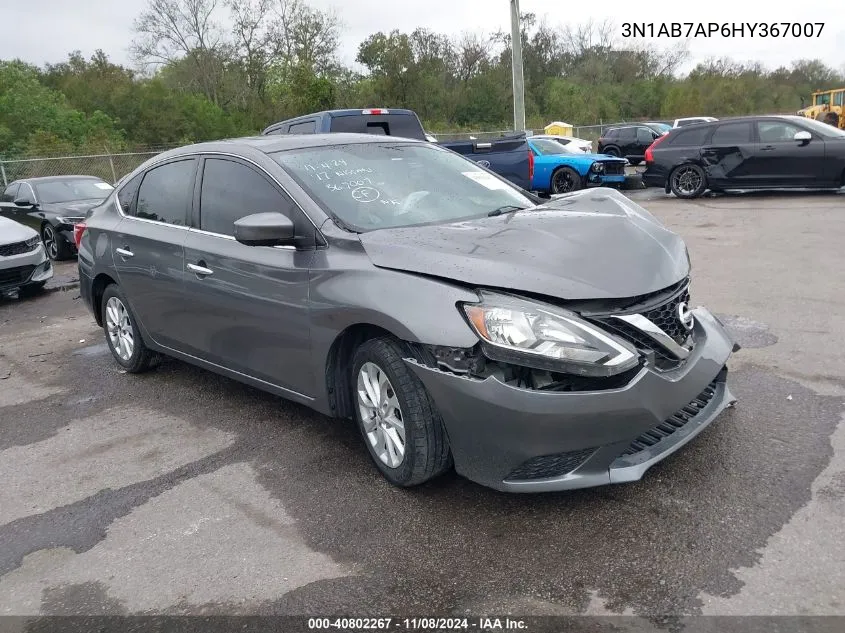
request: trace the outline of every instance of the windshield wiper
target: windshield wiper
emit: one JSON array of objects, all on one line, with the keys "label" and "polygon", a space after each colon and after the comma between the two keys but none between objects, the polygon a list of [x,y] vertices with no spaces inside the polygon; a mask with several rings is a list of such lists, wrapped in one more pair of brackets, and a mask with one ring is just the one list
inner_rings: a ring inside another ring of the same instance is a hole
[{"label": "windshield wiper", "polygon": [[521,210],[523,210],[527,207],[523,207],[516,205],[505,205],[493,210],[488,213],[488,217],[493,217],[501,215],[505,213],[515,212]]}]

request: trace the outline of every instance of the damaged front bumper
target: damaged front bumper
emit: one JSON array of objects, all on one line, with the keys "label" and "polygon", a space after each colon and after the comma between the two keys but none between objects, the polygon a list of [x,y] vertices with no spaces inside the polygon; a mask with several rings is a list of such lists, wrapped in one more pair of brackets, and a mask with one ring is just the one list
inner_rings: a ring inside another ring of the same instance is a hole
[{"label": "damaged front bumper", "polygon": [[735,401],[728,387],[726,362],[736,346],[724,328],[705,308],[695,309],[694,351],[680,368],[663,372],[644,366],[625,387],[598,391],[565,392],[541,391],[508,385],[493,376],[482,379],[467,377],[436,369],[409,359],[405,360],[422,381],[441,413],[448,435],[457,472],[478,483],[501,491],[534,492],[572,489],[639,480],[649,468],[690,441]]}]

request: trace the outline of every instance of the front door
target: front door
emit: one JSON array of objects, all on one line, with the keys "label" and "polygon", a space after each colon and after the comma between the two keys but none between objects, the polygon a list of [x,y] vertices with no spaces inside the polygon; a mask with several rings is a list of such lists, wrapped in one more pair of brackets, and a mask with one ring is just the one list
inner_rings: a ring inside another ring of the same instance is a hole
[{"label": "front door", "polygon": [[751,170],[754,177],[761,186],[784,187],[802,187],[817,186],[835,180],[831,163],[825,160],[825,144],[822,138],[811,132],[813,138],[809,142],[794,140],[795,133],[809,131],[789,122],[773,119],[756,122],[759,143],[751,161]]},{"label": "front door", "polygon": [[711,186],[740,189],[756,186],[756,180],[751,168],[750,160],[755,154],[757,146],[754,140],[753,124],[748,121],[725,122],[716,127],[709,141],[701,150],[701,158],[706,170],[708,180]]},{"label": "front door", "polygon": [[160,345],[181,351],[179,325],[185,322],[184,315],[186,304],[183,294],[184,260],[183,246],[186,238],[198,158],[175,160],[153,168],[127,183],[118,194],[118,201],[125,216],[115,230],[110,244],[119,282],[141,327],[147,336]]},{"label": "front door", "polygon": [[[23,224],[32,228],[40,233],[43,214],[35,215],[38,214],[36,204],[37,200],[32,186],[26,182],[22,182],[18,184],[14,183],[7,188],[9,195],[3,195],[2,212],[4,216],[17,222]],[[14,204],[15,199],[26,203],[21,206]],[[7,202],[6,198],[10,198]]]},{"label": "front door", "polygon": [[248,246],[234,240],[234,221],[248,215],[266,212],[281,212],[295,221],[298,233],[308,222],[313,236],[314,228],[290,198],[264,172],[236,158],[204,158],[199,191],[199,206],[185,245],[185,297],[193,315],[191,328],[185,334],[188,353],[215,364],[307,397],[314,393],[314,376],[311,368],[309,310],[309,272],[314,250],[290,247]]}]

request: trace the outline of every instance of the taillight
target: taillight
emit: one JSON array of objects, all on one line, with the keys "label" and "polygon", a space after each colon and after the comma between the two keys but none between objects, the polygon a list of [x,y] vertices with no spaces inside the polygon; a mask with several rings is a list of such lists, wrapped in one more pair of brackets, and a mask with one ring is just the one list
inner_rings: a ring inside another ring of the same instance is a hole
[{"label": "taillight", "polygon": [[386,115],[390,112],[386,109],[375,108],[377,109],[366,109],[362,110],[362,114],[367,115]]},{"label": "taillight", "polygon": [[77,249],[79,249],[81,242],[82,237],[87,227],[83,221],[74,225],[73,230],[73,236],[75,244]]},{"label": "taillight", "polygon": [[533,151],[529,149],[528,153],[529,173],[528,180],[529,178],[529,183],[533,180],[535,165],[535,161]]},{"label": "taillight", "polygon": [[648,164],[648,162],[653,162],[653,148],[655,147],[666,138],[666,135],[662,135],[655,139],[651,145],[646,149],[645,154],[645,160]]}]

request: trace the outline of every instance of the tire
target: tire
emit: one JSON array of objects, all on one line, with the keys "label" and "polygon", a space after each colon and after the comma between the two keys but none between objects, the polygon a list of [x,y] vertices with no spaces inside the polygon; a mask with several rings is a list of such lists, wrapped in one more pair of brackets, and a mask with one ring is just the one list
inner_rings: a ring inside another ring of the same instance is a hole
[{"label": "tire", "polygon": [[619,149],[615,147],[609,147],[604,149],[604,151],[600,151],[599,153],[608,155],[616,157],[621,157],[621,153]]},{"label": "tire", "polygon": [[583,185],[581,176],[573,169],[568,167],[561,167],[552,172],[550,186],[552,194],[560,194],[572,192],[581,189]]},{"label": "tire", "polygon": [[[401,487],[409,487],[421,484],[443,473],[453,465],[447,436],[439,413],[420,380],[408,367],[403,359],[404,354],[397,340],[385,336],[365,341],[354,353],[350,382],[356,419],[365,444],[376,467],[391,484]],[[374,394],[380,401],[375,402],[367,388],[368,377],[381,387]],[[399,455],[397,439],[402,440],[404,435],[403,454]],[[385,428],[393,433],[384,433]],[[383,409],[380,403],[387,403]]]},{"label": "tire", "polygon": [[834,112],[830,112],[825,115],[824,122],[834,127],[838,127],[839,123],[839,115]]},{"label": "tire", "polygon": [[671,190],[673,194],[679,198],[686,199],[696,198],[702,195],[707,188],[707,181],[705,172],[700,166],[692,164],[687,164],[676,167],[670,174],[669,181]]},{"label": "tire", "polygon": [[[103,327],[108,345],[116,362],[129,373],[142,373],[158,365],[160,361],[160,356],[147,348],[143,341],[135,318],[121,289],[115,284],[111,284],[105,290],[102,297],[101,310]],[[131,348],[127,349],[126,344],[130,341],[124,336],[131,333]],[[113,336],[112,332],[112,326],[116,322],[117,328]],[[124,345],[119,344],[122,338]]]},{"label": "tire", "polygon": [[46,281],[42,281],[40,282],[34,283],[19,287],[18,292],[18,297],[31,297],[36,295],[42,292],[45,286]]},{"label": "tire", "polygon": [[49,224],[44,224],[41,231],[42,242],[49,258],[54,261],[61,261],[71,258],[73,254],[71,249],[65,238],[59,233]]}]

